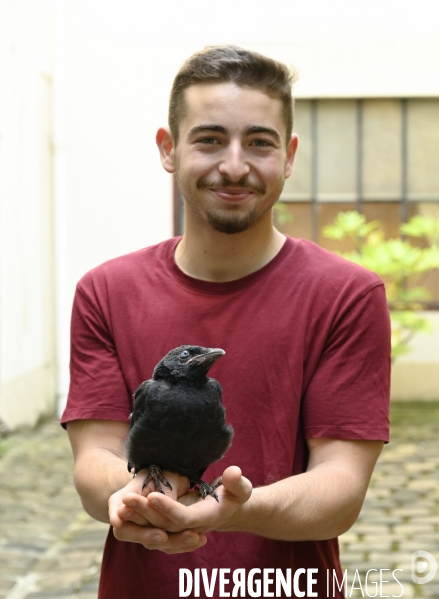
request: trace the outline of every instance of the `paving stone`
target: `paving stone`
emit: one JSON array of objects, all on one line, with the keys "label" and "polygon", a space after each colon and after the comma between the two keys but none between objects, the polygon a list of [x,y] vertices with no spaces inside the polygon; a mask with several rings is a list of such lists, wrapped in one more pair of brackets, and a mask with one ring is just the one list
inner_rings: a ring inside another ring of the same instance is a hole
[{"label": "paving stone", "polygon": [[2,577],[0,579],[0,597],[2,592],[6,595],[7,592],[14,586],[15,582],[12,580],[7,580]]},{"label": "paving stone", "polygon": [[421,506],[401,507],[397,507],[392,511],[392,515],[398,516],[403,519],[407,518],[412,519],[421,519],[425,516],[427,518],[432,517],[431,511],[431,507],[426,504]]},{"label": "paving stone", "polygon": [[350,530],[345,533],[339,537],[339,542],[348,543],[358,541],[358,537],[359,537],[358,533],[353,531],[351,528]]},{"label": "paving stone", "polygon": [[385,552],[389,553],[393,551],[394,546],[394,542],[389,538],[384,536],[376,538],[372,535],[367,537],[367,535],[361,539],[361,544],[367,546],[369,552],[374,551]]},{"label": "paving stone", "polygon": [[26,599],[66,599],[66,597],[73,598],[73,591],[68,589],[67,589],[63,591],[61,590],[52,592],[47,590],[36,592],[31,593],[26,595]]},{"label": "paving stone", "polygon": [[431,599],[438,599],[439,597],[439,582],[435,581],[438,579],[435,579],[435,580],[422,586],[422,595],[420,595],[420,596]]},{"label": "paving stone", "polygon": [[428,474],[437,472],[438,465],[438,461],[426,461],[419,463],[407,463],[402,466],[404,470],[410,473],[417,474],[424,473],[428,473]]},{"label": "paving stone", "polygon": [[433,532],[431,525],[427,523],[423,524],[413,524],[409,522],[409,523],[399,525],[394,527],[393,531],[395,535],[400,535],[402,539],[402,537],[406,537],[408,536],[416,538],[422,533],[426,533],[428,534]]},{"label": "paving stone", "polygon": [[394,495],[394,501],[402,505],[406,506],[412,504],[416,505],[419,504],[423,504],[423,492],[418,490],[412,489],[399,489]]},{"label": "paving stone", "polygon": [[371,568],[372,567],[379,569],[389,569],[394,570],[398,565],[398,554],[393,552],[383,551],[371,551],[368,555],[368,563],[372,564]]},{"label": "paving stone", "polygon": [[428,479],[420,478],[422,479],[414,479],[409,481],[406,488],[415,490],[426,491],[428,492],[432,490],[439,489],[439,483],[435,480],[430,478]]},{"label": "paving stone", "polygon": [[[411,598],[416,596],[414,586],[410,584],[402,584],[402,586],[395,582],[383,585],[382,589],[383,593],[380,597],[385,597],[386,595],[390,597],[396,597]],[[381,594],[381,588],[380,591]]]},{"label": "paving stone", "polygon": [[341,564],[342,566],[342,570],[346,569],[355,571],[356,568],[362,567],[366,562],[365,554],[361,554],[361,555],[345,553],[343,556]]},{"label": "paving stone", "polygon": [[376,531],[377,527],[394,526],[400,525],[402,522],[402,518],[392,515],[382,515],[378,516],[372,516],[368,517],[367,522],[364,523],[364,526],[368,526],[373,527]]},{"label": "paving stone", "polygon": [[415,536],[410,539],[411,544],[416,545],[417,549],[422,549],[430,552],[437,555],[438,563],[439,561],[439,537],[438,533],[431,533],[427,534],[420,534]]}]

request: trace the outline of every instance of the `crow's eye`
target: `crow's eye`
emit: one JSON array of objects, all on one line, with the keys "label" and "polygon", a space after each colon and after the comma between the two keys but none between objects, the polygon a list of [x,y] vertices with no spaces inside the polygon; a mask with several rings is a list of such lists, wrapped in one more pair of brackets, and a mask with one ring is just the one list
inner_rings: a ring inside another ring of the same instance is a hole
[{"label": "crow's eye", "polygon": [[182,358],[186,358],[189,357],[190,354],[188,350],[183,350],[180,354],[181,359]]}]

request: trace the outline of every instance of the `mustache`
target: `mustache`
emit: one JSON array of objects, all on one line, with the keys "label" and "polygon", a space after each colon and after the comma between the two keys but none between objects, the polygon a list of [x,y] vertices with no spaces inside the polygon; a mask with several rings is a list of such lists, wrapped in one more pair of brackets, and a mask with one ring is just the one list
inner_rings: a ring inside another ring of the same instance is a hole
[{"label": "mustache", "polygon": [[225,176],[224,176],[219,179],[214,180],[207,177],[202,177],[197,183],[197,189],[214,188],[225,188],[229,187],[236,188],[244,188],[261,194],[265,193],[265,187],[261,184],[252,182],[248,178],[244,176],[237,182],[232,181]]}]

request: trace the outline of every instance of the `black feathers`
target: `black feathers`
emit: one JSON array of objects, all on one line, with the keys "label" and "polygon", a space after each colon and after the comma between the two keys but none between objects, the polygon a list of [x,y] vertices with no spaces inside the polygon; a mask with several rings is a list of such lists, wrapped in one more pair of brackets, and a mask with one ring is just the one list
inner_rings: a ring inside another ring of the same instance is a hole
[{"label": "black feathers", "polygon": [[155,482],[158,490],[162,492],[161,483],[170,486],[169,482],[161,475],[161,469],[169,470],[188,477],[192,484],[199,484],[201,495],[211,494],[217,499],[214,489],[201,480],[201,476],[209,465],[221,458],[230,445],[233,434],[233,428],[225,422],[225,411],[221,401],[222,386],[214,379],[207,377],[207,372],[217,359],[225,354],[224,350],[205,348],[198,346],[183,345],[169,352],[156,366],[153,373],[153,378],[142,383],[134,393],[134,405],[127,445],[129,471],[134,470],[134,475],[143,468],[150,468],[149,476],[144,480],[144,487],[152,478]]}]

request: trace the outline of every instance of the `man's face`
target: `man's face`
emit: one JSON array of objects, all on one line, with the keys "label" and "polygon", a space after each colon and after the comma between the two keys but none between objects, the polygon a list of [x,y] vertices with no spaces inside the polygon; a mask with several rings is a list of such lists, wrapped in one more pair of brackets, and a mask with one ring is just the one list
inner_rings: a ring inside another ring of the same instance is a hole
[{"label": "man's face", "polygon": [[253,88],[240,87],[232,83],[194,84],[185,91],[185,114],[180,124],[179,141],[173,152],[173,163],[180,189],[187,203],[188,212],[187,219],[193,217],[209,224],[215,230],[229,234],[237,233],[246,230],[263,217],[270,218],[269,210],[278,199],[283,188],[285,178],[290,175],[297,142],[296,135],[286,146],[286,129],[282,116],[282,106],[281,101]]}]

